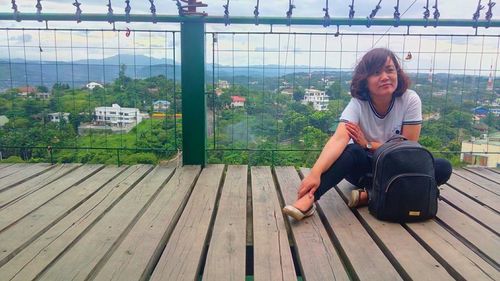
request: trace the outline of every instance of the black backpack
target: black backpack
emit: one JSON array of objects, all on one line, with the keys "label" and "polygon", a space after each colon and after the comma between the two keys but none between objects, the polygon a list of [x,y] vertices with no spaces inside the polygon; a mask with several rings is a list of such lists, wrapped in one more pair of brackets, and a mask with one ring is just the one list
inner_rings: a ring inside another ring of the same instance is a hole
[{"label": "black backpack", "polygon": [[434,174],[434,160],[432,154],[426,149],[416,142],[408,140],[402,136],[399,135],[392,138],[376,150],[373,156],[373,161],[372,165],[373,173],[373,179],[372,188],[369,192],[369,210],[377,219],[398,222],[409,222],[426,220],[435,216],[437,212],[437,201],[439,194]]}]

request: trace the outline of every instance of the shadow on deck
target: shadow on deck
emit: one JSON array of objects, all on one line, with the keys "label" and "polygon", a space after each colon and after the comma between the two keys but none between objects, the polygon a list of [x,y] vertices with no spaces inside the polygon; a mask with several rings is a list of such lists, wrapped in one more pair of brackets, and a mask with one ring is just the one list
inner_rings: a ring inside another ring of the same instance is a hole
[{"label": "shadow on deck", "polygon": [[345,196],[352,187],[346,181],[328,192],[318,203],[318,213],[300,223],[283,217],[280,207],[294,200],[301,174],[308,173],[307,169],[296,170],[292,167],[260,167],[209,165],[203,169],[197,166],[174,168],[147,165],[115,166],[69,164],[58,165],[37,164],[0,164],[0,280],[242,280],[251,275],[257,280],[295,280],[299,277],[311,280],[500,280],[499,266],[500,258],[500,171],[486,168],[470,168],[455,170],[448,184],[441,187],[441,198],[437,218],[423,223],[397,224],[378,221],[371,216],[366,207],[355,210],[347,208]]}]

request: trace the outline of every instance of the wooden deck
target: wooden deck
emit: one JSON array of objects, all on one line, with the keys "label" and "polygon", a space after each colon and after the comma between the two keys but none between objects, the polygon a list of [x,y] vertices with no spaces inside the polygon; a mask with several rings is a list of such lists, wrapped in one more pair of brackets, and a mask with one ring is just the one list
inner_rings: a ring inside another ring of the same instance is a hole
[{"label": "wooden deck", "polygon": [[318,213],[302,222],[296,222],[283,216],[280,207],[294,200],[301,176],[308,173],[307,169],[297,170],[292,167],[258,167],[211,165],[204,168],[189,166],[177,168],[143,165],[121,167],[96,165],[0,164],[0,280],[242,280],[251,275],[256,280],[454,280],[500,280],[500,170],[473,168],[455,170],[448,184],[442,187],[437,219],[421,223],[397,224],[378,221],[371,216],[366,207],[355,210],[347,208],[345,196],[352,187],[344,181],[318,201]]}]

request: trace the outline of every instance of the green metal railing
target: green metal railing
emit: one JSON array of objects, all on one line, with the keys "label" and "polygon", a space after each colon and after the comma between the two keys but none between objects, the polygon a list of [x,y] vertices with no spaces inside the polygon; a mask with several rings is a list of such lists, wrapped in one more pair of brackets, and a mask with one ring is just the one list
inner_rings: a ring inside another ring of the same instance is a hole
[{"label": "green metal railing", "polygon": [[[39,120],[46,132],[65,132],[64,125],[44,122],[46,113],[61,104],[73,106],[72,123],[81,112],[89,120],[96,105],[109,106],[121,96],[116,94],[129,90],[133,94],[131,107],[141,107],[145,112],[152,100],[144,101],[145,95],[138,94],[142,86],[167,85],[170,90],[159,94],[171,102],[171,119],[165,115],[160,121],[151,119],[134,130],[135,138],[131,146],[130,133],[111,134],[106,130],[94,137],[92,132],[83,138],[76,135],[44,138],[44,145],[33,145],[28,141],[7,143],[5,127],[0,145],[4,155],[14,154],[21,149],[30,148],[42,151],[52,146],[51,158],[59,150],[109,150],[121,162],[128,151],[151,151],[159,160],[183,150],[183,164],[204,164],[208,162],[267,164],[311,164],[326,138],[335,128],[335,122],[349,98],[347,94],[351,71],[357,59],[370,48],[380,46],[392,48],[401,58],[405,69],[409,72],[422,99],[427,120],[424,124],[423,141],[437,152],[458,156],[457,144],[464,140],[497,130],[496,117],[489,114],[487,118],[468,123],[473,108],[481,105],[492,107],[499,87],[485,92],[489,72],[494,80],[497,75],[499,35],[478,35],[478,29],[500,27],[500,20],[462,20],[386,19],[332,18],[326,23],[324,18],[293,18],[259,17],[258,24],[270,26],[270,32],[205,32],[205,24],[254,25],[257,18],[245,17],[204,17],[155,15],[154,21],[161,23],[180,23],[180,31],[132,30],[114,29],[114,22],[153,22],[152,15],[127,15],[81,14],[78,20],[113,23],[113,30],[73,29],[48,29],[48,21],[75,22],[75,14],[21,13],[15,16],[17,21],[46,21],[47,29],[4,28],[0,47],[10,58],[0,65],[4,90],[24,86],[56,86],[50,101],[41,100],[41,117],[29,116],[28,120]],[[328,92],[332,101],[327,115],[299,103],[304,90],[312,88]],[[361,33],[349,32],[348,26],[392,27],[398,25],[406,31]],[[475,27],[475,34],[446,34],[433,27]],[[300,25],[315,30],[302,32],[273,32],[275,25]],[[231,107],[228,98],[235,94],[246,97],[246,105],[242,108]],[[6,129],[16,132],[23,124],[14,120],[22,113],[12,104],[9,114],[16,125]],[[77,88],[94,80],[105,82],[104,88],[90,91]],[[93,79],[92,62],[99,52],[101,79]],[[156,134],[172,133],[153,147],[148,145]],[[121,59],[126,54],[133,55],[134,61],[125,63],[128,69],[121,71]],[[149,57],[149,63],[140,68],[136,59],[140,53]],[[75,78],[75,68],[86,68],[87,78]],[[427,25],[433,34],[421,34],[413,31]],[[0,21],[13,21],[13,14],[0,13]],[[105,59],[114,55],[118,57],[118,63],[108,63]],[[55,78],[42,75],[50,69],[55,69]],[[434,139],[435,132],[446,132],[446,137]],[[86,63],[78,59],[81,50],[86,55]],[[155,58],[160,58],[167,67],[157,66]],[[86,106],[81,106],[79,98],[86,96]],[[38,54],[38,64],[30,59],[33,54]],[[38,81],[31,78],[33,73],[40,73]],[[486,130],[474,126],[489,123]],[[228,81],[227,88],[220,86],[221,80]],[[23,108],[36,106],[23,101]],[[180,57],[182,62],[179,69],[175,59]],[[94,34],[101,37],[94,46]],[[328,26],[319,31],[314,26]],[[181,50],[176,49],[176,42],[180,42]],[[182,127],[178,115],[182,111]],[[162,43],[157,46],[158,37]],[[149,67],[149,73],[142,72]]]}]

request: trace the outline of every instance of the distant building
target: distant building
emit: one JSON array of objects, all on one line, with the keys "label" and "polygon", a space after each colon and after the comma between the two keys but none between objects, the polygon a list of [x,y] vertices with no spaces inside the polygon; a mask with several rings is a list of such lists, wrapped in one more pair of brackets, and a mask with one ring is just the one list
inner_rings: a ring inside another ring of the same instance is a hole
[{"label": "distant building", "polygon": [[230,83],[228,81],[222,80],[218,80],[218,88],[225,89],[231,88],[230,87]]},{"label": "distant building", "polygon": [[117,127],[133,127],[142,121],[142,116],[138,108],[129,108],[121,107],[117,104],[112,104],[112,107],[96,107],[94,112],[95,116],[95,123],[101,125],[107,125]]},{"label": "distant building", "polygon": [[489,111],[487,108],[480,106],[481,107],[477,107],[473,109],[473,113],[476,115],[487,115]]},{"label": "distant building", "polygon": [[151,94],[158,94],[159,92],[159,88],[157,87],[153,87],[155,88],[148,88],[147,91]]},{"label": "distant building", "polygon": [[440,90],[442,91],[437,91],[432,93],[432,96],[436,96],[441,97],[439,96],[444,96],[448,93],[447,92],[446,90]]},{"label": "distant building", "polygon": [[500,108],[492,108],[491,107],[490,112],[496,116],[500,116]]},{"label": "distant building", "polygon": [[27,87],[22,87],[18,88],[19,94],[21,96],[28,96],[29,94],[33,94],[37,92],[36,88],[29,86],[25,86]]},{"label": "distant building", "polygon": [[232,107],[244,107],[246,100],[244,97],[238,96],[231,96],[231,101],[232,99],[231,106]]},{"label": "distant building", "polygon": [[49,113],[47,116],[47,117],[50,122],[54,122],[59,123],[63,118],[65,121],[69,121],[69,113],[59,112],[55,112],[57,113]]},{"label": "distant building", "polygon": [[485,117],[489,113],[495,114],[493,115],[497,116],[500,116],[500,108],[498,107],[489,108],[481,106],[480,106],[473,109],[473,114],[476,115]]},{"label": "distant building", "polygon": [[293,95],[293,88],[289,87],[286,87],[282,88],[280,93],[282,94],[289,95]]},{"label": "distant building", "polygon": [[87,84],[86,83],[86,88],[90,89],[91,90],[92,90],[97,87],[103,88],[103,85],[100,84],[96,82],[91,82]]},{"label": "distant building", "polygon": [[324,111],[328,109],[329,98],[324,91],[313,89],[306,89],[305,92],[302,102],[304,104],[312,103],[314,109],[318,111]]},{"label": "distant building", "polygon": [[153,111],[156,112],[165,112],[170,106],[170,102],[169,102],[165,100],[158,100],[153,102]]},{"label": "distant building", "polygon": [[0,127],[2,127],[9,122],[9,119],[4,115],[0,115]]},{"label": "distant building", "polygon": [[51,93],[43,92],[45,93],[35,93],[35,97],[38,99],[42,99],[45,100],[50,98],[51,97]]},{"label": "distant building", "polygon": [[487,135],[481,139],[474,139],[474,138],[469,141],[463,141],[461,147],[461,161],[472,165],[476,165],[489,167],[496,168],[500,168],[500,131],[488,137]]}]

